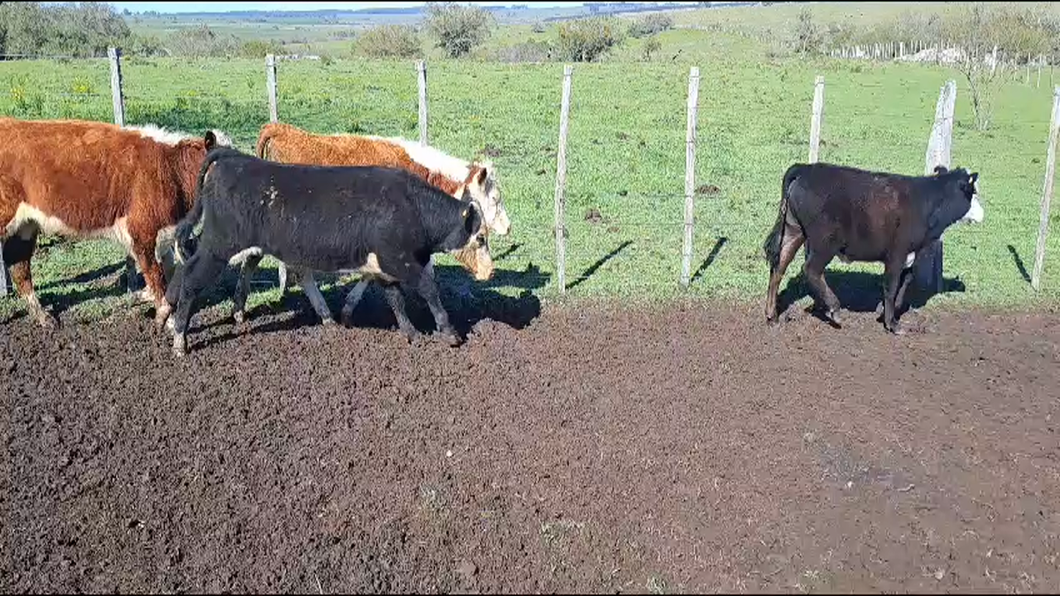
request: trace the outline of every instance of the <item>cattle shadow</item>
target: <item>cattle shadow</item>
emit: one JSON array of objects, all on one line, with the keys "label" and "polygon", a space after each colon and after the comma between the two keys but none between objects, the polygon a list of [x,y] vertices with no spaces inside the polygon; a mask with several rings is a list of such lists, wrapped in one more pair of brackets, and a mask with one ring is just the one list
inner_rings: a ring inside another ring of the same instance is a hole
[{"label": "cattle shadow", "polygon": [[[547,285],[551,276],[530,263],[524,271],[497,269],[489,282],[476,282],[459,266],[435,265],[435,275],[439,285],[442,302],[455,329],[465,336],[481,321],[492,320],[518,330],[524,328],[541,314],[541,302],[532,292]],[[196,333],[220,326],[229,326],[230,330],[204,340],[204,345],[222,343],[241,335],[291,331],[304,327],[322,324],[304,293],[289,279],[290,290],[278,301],[258,304],[247,309],[247,326],[236,325],[230,316],[212,317],[210,322],[192,323],[190,331]],[[385,298],[383,288],[373,282],[366,289],[351,318],[349,327],[398,331],[396,320]],[[319,275],[317,281],[334,319],[337,323],[347,295],[359,281],[356,277],[338,284],[333,276]],[[426,303],[417,293],[405,291],[406,313],[411,322],[420,332],[428,335],[436,331],[435,322]],[[201,297],[196,313],[216,305],[230,310],[230,301],[239,270],[230,267],[224,276],[229,279]],[[262,267],[257,271],[252,281],[251,294],[260,287],[278,287],[278,269]],[[493,290],[500,287],[517,288],[518,296],[509,296]],[[264,318],[272,319],[262,323],[255,323]]]},{"label": "cattle shadow", "polygon": [[626,240],[620,244],[613,250],[602,257],[585,270],[582,275],[569,282],[565,288],[569,290],[588,280],[591,276],[595,274],[597,270],[624,250],[634,242],[631,240]]},{"label": "cattle shadow", "polygon": [[712,248],[708,255],[697,269],[690,279],[690,283],[694,282],[703,276],[708,268],[714,263],[723,246],[728,242],[728,237],[719,237]]},{"label": "cattle shadow", "polygon": [[1030,284],[1032,280],[1030,275],[1016,248],[1012,245],[1008,243],[1007,247],[1019,272],[1024,281]]},{"label": "cattle shadow", "polygon": [[[90,271],[79,274],[74,277],[54,279],[39,285],[34,284],[37,291],[42,291],[69,284],[89,284],[102,281],[118,272],[123,272],[125,268],[125,259],[118,262],[102,266]],[[123,282],[124,276],[116,276],[113,281],[117,285]]]},{"label": "cattle shadow", "polygon": [[[882,312],[884,277],[882,273],[826,270],[825,280],[839,300],[842,309],[860,313]],[[778,313],[782,313],[804,298],[813,296],[802,270],[790,279],[777,298]],[[914,308],[919,309],[926,305],[935,294],[917,286],[914,280],[907,289],[905,301],[897,315],[899,317],[910,309]],[[965,284],[958,278],[944,278],[941,294],[957,292],[962,294],[966,289]],[[806,310],[824,320],[824,315],[811,303]]]}]

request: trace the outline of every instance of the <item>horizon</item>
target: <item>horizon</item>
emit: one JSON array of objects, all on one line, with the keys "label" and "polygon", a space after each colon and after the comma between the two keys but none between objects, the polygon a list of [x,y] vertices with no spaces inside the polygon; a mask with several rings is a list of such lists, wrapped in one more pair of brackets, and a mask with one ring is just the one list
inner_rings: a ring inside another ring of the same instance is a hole
[{"label": "horizon", "polygon": [[[408,8],[425,6],[426,2],[244,2],[106,2],[120,12],[127,10],[132,13],[142,13],[152,11],[162,14],[255,12],[307,12],[331,10],[356,11],[373,8]],[[458,3],[485,7],[521,4],[545,8],[571,8],[584,6],[585,2],[521,2],[517,0],[511,0],[506,2],[462,2]],[[50,2],[46,4],[61,4],[58,2]]]}]

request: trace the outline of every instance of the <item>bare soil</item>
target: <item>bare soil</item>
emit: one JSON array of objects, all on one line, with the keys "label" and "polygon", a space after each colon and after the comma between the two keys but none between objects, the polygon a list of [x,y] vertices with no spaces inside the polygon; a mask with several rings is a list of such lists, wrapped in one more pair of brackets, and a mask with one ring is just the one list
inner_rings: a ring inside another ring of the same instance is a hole
[{"label": "bare soil", "polygon": [[0,588],[5,592],[371,592],[1052,591],[1060,590],[1060,367],[1060,321],[1054,314],[917,311],[904,316],[909,336],[890,337],[872,313],[847,313],[841,330],[799,311],[775,328],[765,326],[757,306],[677,305],[661,310],[597,304],[546,307],[529,321],[512,316],[463,320],[470,341],[455,351],[437,342],[406,345],[377,296],[359,317],[381,317],[379,324],[350,329],[317,325],[304,301],[285,311],[253,313],[249,332],[238,333],[221,305],[194,318],[188,358],[178,362],[140,310],[46,334],[24,317],[0,326],[0,386],[3,394]]}]

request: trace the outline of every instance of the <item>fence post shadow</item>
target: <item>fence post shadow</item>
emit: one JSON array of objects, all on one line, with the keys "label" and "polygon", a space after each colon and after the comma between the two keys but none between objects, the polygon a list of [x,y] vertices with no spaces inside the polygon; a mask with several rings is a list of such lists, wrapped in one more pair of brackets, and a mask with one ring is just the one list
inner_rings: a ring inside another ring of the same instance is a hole
[{"label": "fence post shadow", "polygon": [[713,264],[724,245],[728,242],[728,238],[724,236],[718,238],[708,255],[698,268],[692,277],[690,282],[695,282],[703,276],[708,268]]},{"label": "fence post shadow", "polygon": [[1025,282],[1030,283],[1032,279],[1016,249],[1012,244],[1008,244],[1007,247],[1021,276]]},{"label": "fence post shadow", "polygon": [[605,255],[600,259],[584,271],[583,274],[566,285],[566,289],[569,290],[575,287],[590,278],[596,271],[610,260],[616,256],[627,247],[634,242],[631,240],[626,240],[609,253]]}]

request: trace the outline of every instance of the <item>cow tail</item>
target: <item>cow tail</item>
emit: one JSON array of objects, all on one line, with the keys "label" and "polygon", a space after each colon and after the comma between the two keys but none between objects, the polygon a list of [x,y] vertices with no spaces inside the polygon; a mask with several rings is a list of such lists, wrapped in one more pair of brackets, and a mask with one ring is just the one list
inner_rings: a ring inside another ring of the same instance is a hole
[{"label": "cow tail", "polygon": [[269,145],[273,138],[273,127],[267,125],[262,131],[256,146],[256,156],[262,159],[268,159],[267,154]]},{"label": "cow tail", "polygon": [[790,186],[797,176],[797,170],[794,165],[785,173],[782,183],[782,195],[780,203],[778,217],[775,224],[763,243],[763,249],[772,272],[779,266],[780,254],[783,243],[783,234],[789,207],[790,191]]}]

